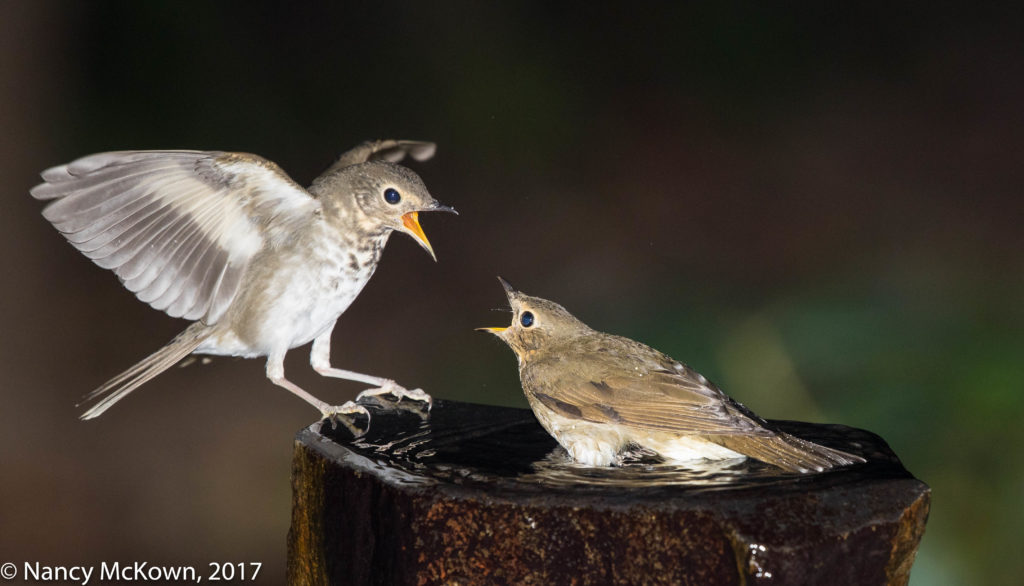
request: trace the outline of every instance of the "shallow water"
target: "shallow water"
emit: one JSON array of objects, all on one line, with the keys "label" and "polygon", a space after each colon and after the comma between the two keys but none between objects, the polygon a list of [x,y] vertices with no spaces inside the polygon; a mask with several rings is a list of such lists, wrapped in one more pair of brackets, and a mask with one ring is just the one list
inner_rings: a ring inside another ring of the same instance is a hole
[{"label": "shallow water", "polygon": [[404,411],[373,409],[372,424],[365,435],[355,438],[345,431],[325,426],[321,433],[354,452],[377,463],[380,469],[397,470],[407,473],[391,477],[404,484],[448,484],[469,487],[486,485],[490,490],[545,493],[571,491],[604,495],[621,493],[624,489],[655,490],[670,488],[675,493],[746,489],[771,485],[782,488],[824,482],[837,482],[840,476],[853,480],[875,475],[906,474],[884,442],[872,433],[843,426],[779,421],[771,422],[790,434],[866,457],[869,463],[813,474],[789,473],[752,459],[695,462],[684,464],[660,461],[642,453],[630,454],[622,467],[593,467],[575,463],[541,427],[529,410],[437,401],[429,417],[414,410]]}]

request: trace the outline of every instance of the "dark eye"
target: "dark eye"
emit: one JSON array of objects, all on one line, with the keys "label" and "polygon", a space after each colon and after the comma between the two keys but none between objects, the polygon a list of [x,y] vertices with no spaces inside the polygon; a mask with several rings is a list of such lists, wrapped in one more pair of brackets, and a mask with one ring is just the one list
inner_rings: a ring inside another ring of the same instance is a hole
[{"label": "dark eye", "polygon": [[534,322],[534,316],[531,312],[527,311],[522,314],[520,318],[520,323],[524,328],[528,328],[532,326]]},{"label": "dark eye", "polygon": [[384,192],[384,198],[386,202],[393,205],[398,204],[401,200],[401,195],[396,189],[392,188],[387,188]]}]

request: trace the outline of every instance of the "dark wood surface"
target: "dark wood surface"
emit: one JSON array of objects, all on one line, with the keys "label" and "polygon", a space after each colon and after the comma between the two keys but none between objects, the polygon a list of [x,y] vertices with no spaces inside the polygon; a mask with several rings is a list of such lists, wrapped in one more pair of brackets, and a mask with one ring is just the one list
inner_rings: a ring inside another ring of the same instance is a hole
[{"label": "dark wood surface", "polygon": [[527,410],[438,401],[427,419],[417,412],[375,410],[367,434],[357,438],[345,429],[316,424],[298,433],[293,463],[293,514],[289,540],[288,578],[292,584],[658,584],[905,584],[927,519],[931,490],[905,470],[880,436],[844,426],[773,422],[789,433],[861,455],[869,463],[818,474],[788,474],[750,459],[697,470],[642,460],[621,468],[596,469],[573,464]]}]

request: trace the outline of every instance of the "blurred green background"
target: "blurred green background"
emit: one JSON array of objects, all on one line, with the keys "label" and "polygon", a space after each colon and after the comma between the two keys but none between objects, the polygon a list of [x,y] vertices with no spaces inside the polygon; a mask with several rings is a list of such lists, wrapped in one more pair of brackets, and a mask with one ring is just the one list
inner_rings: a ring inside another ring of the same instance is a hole
[{"label": "blurred green background", "polygon": [[[338,324],[333,350],[335,364],[423,387],[437,397],[524,407],[511,351],[471,328],[507,321],[498,273],[527,293],[558,300],[591,326],[642,340],[695,367],[764,417],[845,423],[880,433],[933,492],[932,513],[912,576],[912,584],[1017,584],[1024,569],[1017,543],[1024,523],[1024,334],[1024,230],[1024,40],[1020,11],[971,8],[715,4],[699,7],[630,3],[606,9],[590,3],[351,3],[300,9],[286,2],[0,3],[0,92],[3,262],[0,439],[0,561],[58,563],[147,560],[153,563],[264,562],[264,584],[282,581],[290,503],[292,434],[315,419],[311,408],[264,380],[262,361],[230,360],[170,371],[93,423],[76,421],[78,397],[171,339],[184,325],[137,301],[54,233],[27,192],[42,169],[96,151],[145,148],[229,149],[259,153],[306,184],[350,146],[369,138],[430,139],[440,144],[435,160],[415,165],[437,198],[462,212],[422,220],[441,261],[435,265],[408,237],[393,237],[377,275]],[[301,348],[287,362],[289,377],[324,399],[342,402],[362,387],[315,376]]]}]

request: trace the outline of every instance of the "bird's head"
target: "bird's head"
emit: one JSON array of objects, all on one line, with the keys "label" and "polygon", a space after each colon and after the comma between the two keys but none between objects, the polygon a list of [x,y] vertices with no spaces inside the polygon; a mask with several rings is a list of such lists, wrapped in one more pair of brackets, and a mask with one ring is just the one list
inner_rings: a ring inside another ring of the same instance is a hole
[{"label": "bird's head", "polygon": [[509,345],[521,362],[529,358],[531,354],[547,345],[574,338],[591,330],[559,304],[537,297],[528,296],[516,290],[504,279],[498,277],[506,293],[513,315],[512,323],[507,327],[493,327],[477,328],[478,331],[485,331],[493,334]]},{"label": "bird's head", "polygon": [[324,204],[325,209],[346,209],[345,204],[353,200],[359,213],[359,222],[371,232],[380,231],[387,233],[394,231],[403,232],[411,236],[436,260],[436,256],[419,222],[418,212],[439,211],[458,213],[452,208],[441,204],[432,197],[421,178],[413,171],[401,165],[381,160],[372,160],[345,167],[329,173],[316,181],[311,189]]}]

